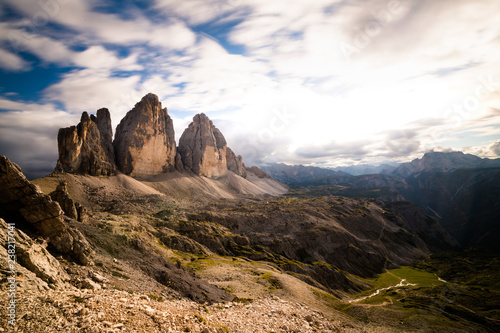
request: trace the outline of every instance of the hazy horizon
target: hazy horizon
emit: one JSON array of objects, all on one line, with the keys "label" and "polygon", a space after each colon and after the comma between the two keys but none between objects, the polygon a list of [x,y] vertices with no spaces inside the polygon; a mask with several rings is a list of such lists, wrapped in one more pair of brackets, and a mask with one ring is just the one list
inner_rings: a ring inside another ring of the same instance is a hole
[{"label": "hazy horizon", "polygon": [[33,3],[27,0],[4,0],[0,6],[0,153],[17,163],[33,178],[51,173],[57,160],[57,130],[78,123],[82,111],[93,113],[103,106],[111,111],[113,131],[126,113],[148,92],[157,94],[173,119],[177,140],[196,113],[205,112],[225,136],[229,145],[249,165],[278,162],[326,167],[411,161],[429,151],[461,151],[488,158],[500,158],[500,69],[496,63],[500,52],[500,25],[497,21],[500,5],[499,1],[415,0],[365,1],[357,0],[282,1],[246,0],[166,0],[121,2],[117,1],[50,0]]}]

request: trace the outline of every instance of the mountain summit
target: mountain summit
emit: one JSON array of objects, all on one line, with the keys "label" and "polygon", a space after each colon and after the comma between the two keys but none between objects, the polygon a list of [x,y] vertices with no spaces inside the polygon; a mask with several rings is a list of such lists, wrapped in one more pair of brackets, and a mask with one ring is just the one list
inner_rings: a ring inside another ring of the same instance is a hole
[{"label": "mountain summit", "polygon": [[179,151],[184,166],[196,174],[209,177],[216,176],[220,176],[226,174],[228,170],[226,161],[227,145],[226,141],[220,130],[215,127],[210,119],[205,114],[201,113],[194,116],[193,121],[183,133],[179,141]]},{"label": "mountain summit", "polygon": [[228,146],[222,133],[204,113],[194,115],[193,121],[183,133],[179,141],[179,147],[176,146],[173,122],[167,111],[162,105],[157,95],[148,93],[126,114],[117,127],[114,141],[112,141],[112,131],[110,115],[108,109],[100,109],[96,116],[83,112],[79,125],[61,129],[58,136],[59,158],[56,170],[75,174],[102,175],[113,175],[118,171],[132,177],[146,177],[155,176],[174,170],[191,172],[195,175],[213,178],[224,176],[231,172],[246,179],[249,171],[261,179],[269,176],[257,168],[247,169],[241,156],[235,154]]},{"label": "mountain summit", "polygon": [[59,157],[56,169],[71,173],[78,173],[89,174],[94,176],[103,175],[112,175],[116,173],[116,169],[114,151],[111,142],[112,138],[112,134],[110,114],[108,110],[104,108],[97,111],[97,116],[91,115],[90,117],[87,112],[83,112],[79,125],[59,129],[58,136],[58,147]]},{"label": "mountain summit", "polygon": [[168,114],[167,109],[163,107],[156,94],[149,93],[138,102],[133,109],[128,112],[117,127],[115,140],[113,144],[116,154],[116,161],[119,168],[123,173],[132,176],[139,177],[155,175],[167,171],[175,166],[176,149],[174,128],[172,120]]}]

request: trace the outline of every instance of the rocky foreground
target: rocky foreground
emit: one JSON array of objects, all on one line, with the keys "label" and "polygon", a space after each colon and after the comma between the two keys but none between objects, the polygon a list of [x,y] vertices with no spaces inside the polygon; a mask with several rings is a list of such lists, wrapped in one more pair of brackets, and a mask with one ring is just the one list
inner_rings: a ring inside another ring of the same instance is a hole
[{"label": "rocky foreground", "polygon": [[[274,297],[263,298],[248,302],[233,302],[205,305],[186,300],[169,301],[152,295],[136,294],[115,290],[80,290],[57,291],[50,290],[43,293],[20,293],[17,302],[18,318],[14,332],[90,332],[94,333],[109,332],[200,332],[205,333],[246,332],[250,333],[267,332],[366,332],[361,328],[357,328],[350,324],[328,319],[321,313],[299,303],[293,303]],[[4,313],[1,315],[0,331],[11,331]],[[2,299],[6,299],[7,295],[3,292]]]}]

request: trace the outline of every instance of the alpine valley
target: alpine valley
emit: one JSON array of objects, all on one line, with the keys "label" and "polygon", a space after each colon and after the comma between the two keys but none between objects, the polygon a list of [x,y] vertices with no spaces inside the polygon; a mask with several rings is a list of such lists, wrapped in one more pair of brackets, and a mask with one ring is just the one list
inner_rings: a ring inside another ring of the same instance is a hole
[{"label": "alpine valley", "polygon": [[[461,153],[427,153],[421,158],[398,166],[386,165],[353,175],[347,171],[281,164],[250,167],[228,146],[223,134],[205,114],[197,114],[176,143],[173,122],[155,94],[145,95],[123,118],[113,134],[110,112],[104,107],[94,114],[83,113],[77,125],[60,129],[57,137],[59,158],[53,174],[29,182],[18,165],[0,155],[0,261],[3,301],[15,289],[16,332],[463,332],[498,332],[500,328],[500,244],[500,162]],[[14,224],[16,260],[15,270],[8,264]],[[10,331],[8,311],[0,313],[0,331]]]}]

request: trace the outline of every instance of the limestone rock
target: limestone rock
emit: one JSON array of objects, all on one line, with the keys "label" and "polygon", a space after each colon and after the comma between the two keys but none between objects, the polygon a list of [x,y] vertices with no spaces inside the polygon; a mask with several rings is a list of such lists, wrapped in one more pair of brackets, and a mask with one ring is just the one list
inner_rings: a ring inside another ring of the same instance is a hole
[{"label": "limestone rock", "polygon": [[67,182],[61,182],[57,187],[55,191],[54,191],[49,194],[52,200],[58,202],[63,211],[66,216],[76,219],[78,218],[78,212],[75,205],[74,201],[71,199],[67,190]]},{"label": "limestone rock", "polygon": [[192,123],[188,127],[181,136],[178,149],[182,159],[183,164],[186,169],[191,170],[194,174],[209,177],[217,177],[227,174],[228,171],[226,157],[227,144],[225,139],[221,132],[215,127],[210,119],[203,113],[195,116]]},{"label": "limestone rock", "polygon": [[91,115],[91,119],[97,124],[101,138],[101,144],[104,149],[110,158],[111,161],[115,162],[115,157],[113,145],[113,136],[111,120],[110,111],[106,108],[102,108],[97,111],[96,116]]},{"label": "limestone rock", "polygon": [[59,253],[73,257],[82,264],[88,264],[90,260],[91,249],[89,244],[82,234],[76,229],[69,227],[64,219],[63,212],[58,203],[53,201],[49,196],[42,193],[39,188],[27,180],[18,166],[5,157],[0,155],[0,187],[2,194],[0,197],[0,216],[8,222],[16,223],[16,227],[31,235],[40,236],[48,240],[49,247]]},{"label": "limestone rock", "polygon": [[89,174],[94,176],[103,175],[115,175],[116,169],[114,154],[109,142],[112,136],[110,115],[108,109],[100,109],[96,116],[90,117],[87,112],[83,112],[80,122],[77,126],[73,126],[66,128],[61,128],[58,133],[58,142],[59,160],[55,171],[62,170],[70,173],[85,174]]},{"label": "limestone rock", "polygon": [[166,108],[162,108],[161,103],[156,95],[149,93],[138,102],[132,110],[128,112],[117,127],[115,139],[113,143],[115,150],[117,164],[119,169],[126,174],[135,177],[140,177],[160,174],[169,170],[175,167],[176,148],[173,124],[172,120],[168,114]]},{"label": "limestone rock", "polygon": [[77,220],[81,222],[86,222],[88,219],[88,214],[86,208],[77,202],[74,202],[70,196],[67,187],[67,183],[64,181],[57,186],[56,190],[49,194],[52,200],[58,202],[65,215],[69,217]]},{"label": "limestone rock", "polygon": [[[65,286],[65,282],[69,277],[62,268],[57,260],[45,249],[46,243],[40,244],[34,241],[21,230],[14,228],[15,235],[16,259],[18,264],[21,265],[22,269],[18,266],[16,267],[18,271],[27,277],[36,287],[36,289],[45,290],[48,288],[47,283],[57,287]],[[9,228],[6,222],[0,218],[0,252],[8,253],[5,247],[8,241],[8,236]],[[10,269],[4,260],[0,260],[0,268],[6,271],[10,271]],[[36,275],[26,274],[24,269]],[[1,258],[8,258],[7,254]],[[39,278],[43,281],[38,281]]]},{"label": "limestone rock", "polygon": [[229,170],[240,176],[244,178],[246,178],[247,174],[247,171],[245,166],[240,155],[236,156],[236,154],[228,147],[227,146],[226,154],[227,166],[228,170]]},{"label": "limestone rock", "polygon": [[80,203],[76,202],[75,205],[75,207],[77,211],[77,220],[81,222],[88,222],[88,218],[89,218],[88,212],[85,206],[81,205]]}]

